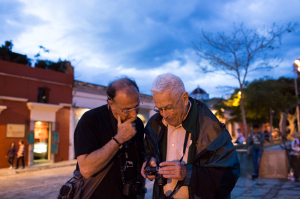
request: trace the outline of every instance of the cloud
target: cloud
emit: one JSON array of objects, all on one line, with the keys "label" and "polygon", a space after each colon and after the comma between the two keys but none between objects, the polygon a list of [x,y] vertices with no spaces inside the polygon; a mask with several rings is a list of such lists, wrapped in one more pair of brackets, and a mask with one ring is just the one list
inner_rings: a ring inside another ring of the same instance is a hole
[{"label": "cloud", "polygon": [[[230,0],[217,0],[213,2],[194,0],[189,1],[175,0],[147,0],[143,1],[137,0],[128,1],[122,0],[111,1],[107,0],[72,1],[62,0],[43,1],[27,0],[5,0],[0,2],[0,21],[3,25],[0,29],[2,44],[6,40],[13,40],[14,46],[13,50],[33,58],[40,50],[38,46],[42,45],[50,50],[50,54],[41,52],[41,59],[48,59],[56,61],[60,58],[70,60],[75,67],[75,78],[82,81],[104,85],[117,76],[126,75],[134,77],[140,86],[142,92],[150,94],[149,90],[153,80],[159,74],[166,72],[173,72],[183,79],[189,92],[199,85],[209,93],[211,97],[223,95],[222,91],[214,88],[221,85],[238,85],[236,80],[222,74],[200,74],[197,65],[198,59],[193,49],[192,41],[197,42],[199,31],[204,30],[210,32],[224,31],[228,32],[232,30],[233,23],[239,24],[243,22],[248,28],[256,28],[264,25],[268,26],[275,22],[279,24],[283,24],[300,19],[299,2],[295,0],[260,1]],[[282,45],[279,51],[284,60],[276,70],[250,75],[248,80],[270,74],[276,77],[288,68],[285,64],[292,63],[295,58],[299,57],[300,31],[283,36]]]}]

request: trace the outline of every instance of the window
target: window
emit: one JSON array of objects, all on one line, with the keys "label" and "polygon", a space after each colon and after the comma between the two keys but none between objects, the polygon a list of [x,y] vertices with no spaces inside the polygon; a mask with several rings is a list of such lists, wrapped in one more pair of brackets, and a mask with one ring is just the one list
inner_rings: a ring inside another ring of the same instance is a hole
[{"label": "window", "polygon": [[44,87],[40,87],[42,88],[38,88],[38,95],[37,102],[46,103],[50,102],[49,101],[49,90],[51,89]]}]

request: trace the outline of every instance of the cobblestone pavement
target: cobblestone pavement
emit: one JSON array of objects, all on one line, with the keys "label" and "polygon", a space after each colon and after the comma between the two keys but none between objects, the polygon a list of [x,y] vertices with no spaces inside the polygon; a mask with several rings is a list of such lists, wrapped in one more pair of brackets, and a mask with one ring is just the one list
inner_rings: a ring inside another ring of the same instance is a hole
[{"label": "cobblestone pavement", "polygon": [[300,183],[298,182],[289,181],[285,179],[259,179],[253,180],[249,178],[239,178],[239,179],[236,185],[231,194],[232,199],[271,199],[269,198],[276,199],[300,199]]},{"label": "cobblestone pavement", "polygon": [[[70,166],[66,165],[62,167],[49,168],[40,170],[28,170],[14,174],[9,174],[8,170],[0,169],[2,173],[8,173],[7,175],[0,175],[0,199],[34,199],[38,198],[45,199],[52,199],[56,198],[58,191],[63,183],[64,183],[70,178],[75,167],[74,164]],[[300,182],[293,182],[283,179],[261,179],[253,180],[246,178],[240,178],[231,195],[233,199],[266,199],[270,198],[279,199],[300,199]],[[146,185],[148,192],[145,198],[147,199],[151,199],[153,182],[147,181]]]}]

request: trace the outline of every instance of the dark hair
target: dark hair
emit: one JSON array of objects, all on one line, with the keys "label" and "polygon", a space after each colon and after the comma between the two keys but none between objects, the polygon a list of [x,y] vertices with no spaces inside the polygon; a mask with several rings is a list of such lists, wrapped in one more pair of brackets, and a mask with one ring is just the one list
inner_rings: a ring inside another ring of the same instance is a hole
[{"label": "dark hair", "polygon": [[259,125],[257,124],[253,124],[253,130],[255,128],[259,128]]},{"label": "dark hair", "polygon": [[131,79],[126,76],[125,77],[119,78],[109,83],[109,85],[107,87],[106,92],[107,96],[111,99],[114,99],[116,92],[122,89],[127,87],[134,86],[137,90],[139,93],[139,89],[136,83],[133,79]]},{"label": "dark hair", "polygon": [[10,147],[11,149],[12,145],[13,143],[15,147],[15,142],[11,142]]},{"label": "dark hair", "polygon": [[23,140],[18,141],[21,142],[23,145]]}]

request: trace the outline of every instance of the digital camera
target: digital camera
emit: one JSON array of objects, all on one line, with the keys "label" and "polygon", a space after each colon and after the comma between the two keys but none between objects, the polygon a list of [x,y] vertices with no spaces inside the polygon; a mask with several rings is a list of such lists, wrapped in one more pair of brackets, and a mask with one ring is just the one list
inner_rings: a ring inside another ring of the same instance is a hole
[{"label": "digital camera", "polygon": [[155,180],[156,178],[155,182],[156,184],[161,185],[163,186],[167,184],[167,179],[165,178],[160,174],[159,173],[159,169],[158,165],[157,167],[152,167],[148,166],[145,169],[145,173],[146,171],[147,175],[155,175]]}]

